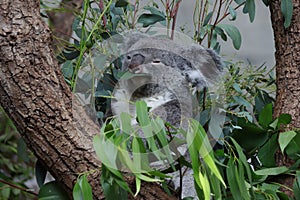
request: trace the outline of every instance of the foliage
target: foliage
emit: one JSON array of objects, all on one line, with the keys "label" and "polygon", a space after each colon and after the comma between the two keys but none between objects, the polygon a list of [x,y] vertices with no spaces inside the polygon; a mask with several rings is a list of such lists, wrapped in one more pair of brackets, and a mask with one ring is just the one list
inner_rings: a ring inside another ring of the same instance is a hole
[{"label": "foliage", "polygon": [[[92,1],[84,0],[83,12],[76,16],[73,26],[74,36],[73,41],[68,47],[64,47],[57,57],[66,81],[74,91],[79,92],[92,89],[92,98],[89,103],[97,108],[97,117],[103,124],[101,130],[102,135],[94,137],[94,144],[96,152],[103,162],[101,182],[104,193],[107,199],[122,199],[127,198],[127,192],[133,195],[137,195],[141,186],[141,181],[154,181],[161,182],[166,191],[170,193],[174,192],[168,185],[169,172],[175,171],[180,166],[184,166],[194,171],[195,187],[199,199],[289,199],[279,189],[280,185],[275,181],[280,174],[289,174],[296,177],[293,188],[296,197],[300,199],[300,174],[299,170],[300,158],[300,133],[295,131],[279,133],[291,121],[290,116],[284,114],[275,119],[272,116],[274,97],[274,75],[263,65],[257,68],[250,65],[246,66],[242,63],[226,63],[228,74],[225,87],[227,91],[224,110],[226,114],[226,121],[223,128],[224,136],[215,148],[211,147],[207,139],[205,128],[210,121],[209,110],[209,104],[205,104],[201,113],[202,118],[199,122],[195,120],[190,121],[191,125],[188,134],[181,131],[169,132],[164,123],[161,119],[148,116],[146,106],[141,102],[137,102],[137,109],[139,128],[143,129],[145,133],[155,132],[157,137],[150,137],[145,140],[122,133],[121,129],[139,134],[130,123],[132,116],[123,114],[120,119],[105,120],[109,113],[111,93],[121,73],[119,60],[115,60],[106,67],[105,56],[101,51],[97,57],[92,57],[94,49],[98,49],[103,41],[125,30],[147,28],[154,26],[162,26],[167,28],[167,35],[173,38],[175,29],[177,14],[181,0],[162,0],[157,3],[153,1],[140,9],[140,1],[136,0],[133,4],[125,0]],[[236,10],[240,9],[249,16],[249,21],[253,21],[255,17],[255,0],[228,0],[222,1],[196,0],[194,8],[194,31],[192,36],[197,43],[202,44],[207,41],[206,46],[212,48],[219,53],[221,49],[219,39],[226,41],[230,38],[235,49],[239,49],[241,45],[241,36],[238,28],[231,24],[224,24],[223,20],[228,17],[230,21],[234,21],[238,18]],[[15,133],[15,129],[8,119],[1,116],[1,160],[0,199],[7,199],[26,196],[25,181],[32,178],[33,161],[32,156],[25,153],[24,141],[17,142],[18,138]],[[36,168],[36,175],[40,187],[39,198],[44,199],[54,198],[59,199],[64,199],[65,195],[56,182],[44,183],[46,170],[37,163]],[[178,133],[185,135],[188,143],[191,162],[185,158],[173,159],[170,149],[164,148]],[[73,190],[73,199],[92,199],[90,186],[87,180],[87,174],[80,175]],[[149,162],[146,157],[141,157],[139,153],[152,152],[160,148],[164,149],[163,153],[157,153],[153,156],[158,160],[165,160],[171,166],[167,169],[149,170]],[[296,162],[292,167],[276,167],[274,153],[280,150]],[[285,29],[290,25],[293,9],[292,0],[282,0],[281,9],[285,19],[284,23]],[[134,175],[136,179],[136,191],[131,191],[118,168],[124,167],[127,173]],[[104,154],[103,140],[110,141],[114,159]],[[90,58],[93,65],[80,77],[78,72],[86,67]],[[270,0],[263,0],[266,6],[270,5]],[[101,77],[99,83],[94,77]],[[41,16],[47,16],[44,11]],[[192,133],[195,137],[189,138]],[[199,147],[204,144],[204,149]]]},{"label": "foliage", "polygon": [[0,116],[0,173],[0,199],[14,199],[18,197],[24,199],[31,199],[34,195],[34,193],[31,194],[27,192],[29,186],[26,186],[26,182],[33,178],[33,168],[35,160],[32,154],[28,151],[26,146],[24,142],[20,137],[15,127],[10,119],[6,116],[4,112],[1,107]]}]

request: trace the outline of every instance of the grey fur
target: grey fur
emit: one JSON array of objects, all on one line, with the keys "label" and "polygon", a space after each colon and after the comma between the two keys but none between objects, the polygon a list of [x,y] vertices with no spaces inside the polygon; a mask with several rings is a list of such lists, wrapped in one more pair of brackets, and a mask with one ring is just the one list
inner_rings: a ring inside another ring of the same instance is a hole
[{"label": "grey fur", "polygon": [[[137,33],[128,36],[125,41],[122,51],[123,55],[122,68],[125,71],[129,71],[135,75],[129,79],[121,79],[114,92],[115,97],[112,101],[112,109],[115,115],[119,115],[122,112],[128,112],[135,117],[135,108],[134,104],[128,104],[128,102],[134,102],[138,100],[145,100],[147,104],[151,107],[151,113],[159,116],[166,121],[176,127],[182,126],[182,128],[187,129],[187,124],[185,120],[187,118],[195,117],[198,113],[197,105],[191,91],[198,90],[214,85],[224,67],[220,57],[214,51],[195,44],[191,45],[180,45],[171,40],[165,38],[149,37],[143,34]],[[195,191],[190,188],[182,188],[187,194],[183,196],[195,195]],[[185,179],[193,186],[193,180],[192,175]],[[172,180],[176,180],[175,176]]]}]

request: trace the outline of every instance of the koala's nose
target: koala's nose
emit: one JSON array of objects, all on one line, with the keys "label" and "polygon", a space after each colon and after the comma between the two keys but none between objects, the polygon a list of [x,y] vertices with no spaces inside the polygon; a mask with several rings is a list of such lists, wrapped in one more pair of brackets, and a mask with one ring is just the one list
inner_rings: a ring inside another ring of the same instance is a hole
[{"label": "koala's nose", "polygon": [[130,69],[131,69],[135,68],[144,63],[145,59],[146,58],[142,55],[140,54],[136,54],[132,56],[130,63],[128,67]]}]

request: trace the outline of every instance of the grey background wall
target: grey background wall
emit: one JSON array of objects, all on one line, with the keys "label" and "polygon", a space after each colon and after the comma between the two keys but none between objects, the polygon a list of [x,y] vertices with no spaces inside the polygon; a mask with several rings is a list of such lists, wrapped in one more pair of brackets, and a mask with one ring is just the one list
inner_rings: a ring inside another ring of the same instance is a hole
[{"label": "grey background wall", "polygon": [[[260,65],[264,63],[269,67],[273,67],[275,64],[275,60],[274,55],[275,51],[273,35],[270,18],[270,13],[268,8],[260,1],[256,1],[256,13],[254,22],[250,23],[248,15],[243,14],[240,10],[237,16],[237,20],[233,22],[225,21],[222,23],[230,23],[238,27],[241,33],[242,37],[242,45],[239,51],[236,51],[233,47],[231,41],[227,42],[222,42],[221,53],[225,57],[230,59],[232,58],[236,60],[242,60],[246,62],[250,62],[254,65]],[[193,15],[193,11],[195,4],[195,0],[183,0],[181,6],[179,10],[177,21],[177,29],[181,26],[185,26],[186,30],[193,30],[193,24],[192,20]]]}]

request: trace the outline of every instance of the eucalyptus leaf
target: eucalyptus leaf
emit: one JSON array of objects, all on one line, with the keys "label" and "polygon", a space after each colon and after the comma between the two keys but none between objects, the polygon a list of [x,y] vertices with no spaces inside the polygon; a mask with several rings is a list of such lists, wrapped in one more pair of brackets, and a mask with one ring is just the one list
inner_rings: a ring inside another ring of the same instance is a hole
[{"label": "eucalyptus leaf", "polygon": [[285,149],[290,142],[297,134],[295,131],[288,131],[286,132],[280,133],[279,136],[278,140],[281,151],[282,152],[284,152]]},{"label": "eucalyptus leaf", "polygon": [[232,40],[234,47],[234,48],[238,50],[240,48],[241,44],[241,35],[239,31],[235,26],[227,24],[218,24],[217,26],[224,30],[226,33]]},{"label": "eucalyptus leaf", "polygon": [[145,10],[147,10],[151,12],[151,14],[159,15],[160,16],[164,18],[165,20],[165,16],[166,17],[164,13],[163,13],[159,10],[154,7],[149,6],[145,6],[144,9]]},{"label": "eucalyptus leaf", "polygon": [[115,7],[125,7],[129,4],[127,0],[118,0],[115,5]]},{"label": "eucalyptus leaf", "polygon": [[293,0],[281,0],[281,11],[283,15],[285,20],[284,23],[284,27],[287,28],[290,26],[292,18],[293,12]]},{"label": "eucalyptus leaf", "polygon": [[246,0],[246,3],[243,10],[244,13],[248,13],[249,15],[250,22],[253,22],[255,17],[255,11],[256,13],[255,8],[255,0]]},{"label": "eucalyptus leaf", "polygon": [[267,168],[255,171],[255,174],[260,175],[277,175],[282,174],[288,171],[289,170],[286,166],[283,166],[279,167]]},{"label": "eucalyptus leaf", "polygon": [[24,161],[24,162],[28,162],[29,161],[29,157],[27,149],[27,146],[25,142],[21,137],[18,141],[17,146],[17,153],[18,157]]},{"label": "eucalyptus leaf", "polygon": [[278,121],[277,128],[278,128],[282,125],[287,125],[291,122],[292,118],[290,114],[282,114],[278,117]]},{"label": "eucalyptus leaf", "polygon": [[257,155],[260,161],[264,167],[274,167],[275,165],[275,159],[273,155],[274,155],[278,148],[278,145],[277,140],[278,134],[273,134],[270,139],[260,148]]},{"label": "eucalyptus leaf", "polygon": [[229,12],[231,16],[230,20],[232,21],[236,20],[237,14],[234,8],[230,5],[229,6]]},{"label": "eucalyptus leaf", "polygon": [[205,18],[203,24],[203,26],[206,26],[210,20],[213,14],[213,11],[212,11],[208,13]]},{"label": "eucalyptus leaf", "polygon": [[137,22],[142,24],[144,26],[142,27],[147,27],[156,23],[159,22],[165,21],[165,18],[160,15],[154,14],[147,14],[146,13],[142,14],[138,19]]},{"label": "eucalyptus leaf", "polygon": [[231,156],[227,164],[226,173],[227,178],[230,189],[230,191],[232,195],[234,200],[238,200],[243,199],[242,196],[237,179],[239,176],[237,168],[235,164],[234,163],[234,158],[232,157]]},{"label": "eucalyptus leaf", "polygon": [[64,191],[62,186],[59,182],[53,181],[51,182],[49,182],[42,186],[39,191],[38,198],[40,200],[68,200],[68,194]]},{"label": "eucalyptus leaf", "polygon": [[150,124],[150,117],[149,119],[147,104],[143,101],[137,101],[136,104],[136,110],[138,121],[141,126],[146,126]]},{"label": "eucalyptus leaf", "polygon": [[227,41],[227,37],[224,31],[224,30],[217,26],[216,26],[214,30],[214,32],[215,30],[217,34],[221,36],[222,40]]},{"label": "eucalyptus leaf", "polygon": [[270,104],[267,104],[260,113],[258,118],[259,122],[259,123],[262,127],[267,128],[272,121],[273,119],[272,115],[273,115],[272,109],[273,109],[271,102]]},{"label": "eucalyptus leaf", "polygon": [[285,149],[286,154],[292,159],[296,161],[296,160],[300,160],[300,133],[298,132],[296,132],[297,134],[290,142]]}]

